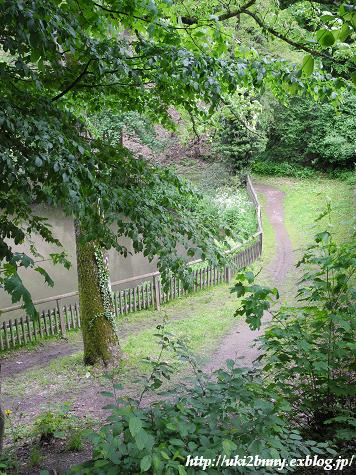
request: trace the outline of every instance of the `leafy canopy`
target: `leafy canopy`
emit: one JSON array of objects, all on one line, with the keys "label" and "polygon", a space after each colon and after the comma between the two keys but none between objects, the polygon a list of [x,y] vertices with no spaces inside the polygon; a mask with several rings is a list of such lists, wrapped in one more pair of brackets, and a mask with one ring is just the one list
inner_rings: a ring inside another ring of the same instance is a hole
[{"label": "leafy canopy", "polygon": [[[14,252],[13,243],[21,245],[35,233],[47,241],[60,246],[47,222],[35,213],[32,205],[43,203],[60,207],[68,214],[83,221],[86,231],[86,239],[95,239],[106,248],[114,246],[121,252],[125,252],[118,242],[118,235],[129,236],[133,241],[135,251],[143,250],[149,258],[158,254],[160,269],[179,270],[182,263],[174,251],[178,241],[185,243],[192,239],[203,255],[214,257],[214,236],[218,232],[199,220],[194,210],[198,198],[188,186],[168,172],[157,169],[142,161],[137,161],[118,144],[112,144],[101,135],[93,133],[93,140],[87,139],[88,114],[106,112],[115,116],[126,111],[144,113],[155,120],[170,124],[169,106],[180,106],[203,117],[214,110],[222,100],[227,101],[238,85],[250,89],[268,86],[281,95],[317,88],[321,96],[329,96],[336,86],[345,87],[347,81],[320,72],[310,77],[302,72],[301,65],[292,64],[275,57],[263,56],[255,49],[236,44],[235,37],[229,38],[231,27],[240,14],[259,23],[256,2],[238,3],[220,15],[214,2],[199,16],[184,16],[182,2],[134,0],[89,1],[85,0],[46,1],[0,0],[0,7],[0,169],[2,178],[0,196],[0,256],[3,266],[0,282],[16,301],[22,300],[29,314],[36,313],[18,273],[18,267],[35,268],[51,283],[50,277],[26,255]],[[53,254],[54,261],[68,264],[62,250]],[[263,31],[276,35],[263,25]],[[315,54],[320,56],[319,47],[315,47]],[[31,252],[36,257],[36,250],[32,245]],[[118,232],[111,231],[113,222]]]}]

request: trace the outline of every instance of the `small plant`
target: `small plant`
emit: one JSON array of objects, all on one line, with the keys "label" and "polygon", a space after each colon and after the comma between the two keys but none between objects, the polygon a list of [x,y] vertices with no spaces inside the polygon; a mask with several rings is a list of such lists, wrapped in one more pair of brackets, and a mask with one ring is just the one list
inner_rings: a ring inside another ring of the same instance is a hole
[{"label": "small plant", "polygon": [[74,430],[70,432],[66,439],[66,450],[72,452],[80,452],[83,448],[83,443],[84,437],[83,430],[81,429],[74,429]]},{"label": "small plant", "polygon": [[12,457],[8,454],[3,452],[0,456],[0,475],[9,475],[14,473],[14,470],[16,474],[16,464]]},{"label": "small plant", "polygon": [[35,436],[39,437],[41,442],[48,442],[54,438],[64,438],[65,432],[69,430],[73,425],[74,421],[73,417],[69,412],[70,408],[69,404],[64,404],[59,410],[55,411],[47,411],[39,415],[36,419],[34,423],[34,427],[33,432]]},{"label": "small plant", "polygon": [[29,455],[29,461],[31,466],[34,467],[39,466],[42,460],[42,455],[40,447],[38,445],[34,445],[31,449]]}]

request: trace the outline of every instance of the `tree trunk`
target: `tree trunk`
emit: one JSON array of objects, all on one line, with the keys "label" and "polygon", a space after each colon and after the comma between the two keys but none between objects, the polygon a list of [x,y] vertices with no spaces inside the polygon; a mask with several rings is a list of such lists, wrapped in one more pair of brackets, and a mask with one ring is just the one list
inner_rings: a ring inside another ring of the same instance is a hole
[{"label": "tree trunk", "polygon": [[93,365],[97,363],[102,363],[106,365],[111,362],[119,361],[120,355],[120,349],[115,320],[108,268],[102,249],[93,241],[83,243],[80,239],[81,231],[80,225],[77,222],[75,226],[78,281],[80,315],[84,346],[84,364]]}]

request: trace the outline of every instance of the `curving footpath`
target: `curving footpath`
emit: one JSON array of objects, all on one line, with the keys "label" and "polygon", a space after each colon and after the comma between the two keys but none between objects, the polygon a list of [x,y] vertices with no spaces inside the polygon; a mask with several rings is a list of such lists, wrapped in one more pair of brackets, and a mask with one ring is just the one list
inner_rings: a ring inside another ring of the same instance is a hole
[{"label": "curving footpath", "polygon": [[[288,271],[293,264],[294,257],[292,245],[287,231],[284,224],[284,212],[283,208],[284,192],[268,185],[262,184],[256,184],[254,187],[256,191],[264,195],[266,200],[263,210],[267,215],[270,222],[274,230],[276,239],[276,252],[274,257],[265,269],[270,278],[270,284],[278,287],[282,283],[286,276]],[[236,360],[238,366],[243,367],[252,367],[254,361],[257,357],[259,353],[257,348],[254,344],[254,340],[263,333],[263,328],[252,332],[245,321],[241,319],[238,323],[222,341],[218,349],[213,355],[211,359],[204,369],[209,372],[224,367],[227,359],[231,359]],[[263,320],[265,325],[269,317],[266,315]]]}]

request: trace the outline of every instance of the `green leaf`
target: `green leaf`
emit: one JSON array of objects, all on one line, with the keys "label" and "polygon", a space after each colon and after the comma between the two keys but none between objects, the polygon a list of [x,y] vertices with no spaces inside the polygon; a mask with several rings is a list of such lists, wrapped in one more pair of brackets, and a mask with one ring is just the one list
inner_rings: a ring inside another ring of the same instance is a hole
[{"label": "green leaf", "polygon": [[314,69],[314,59],[312,55],[311,54],[307,54],[309,55],[304,56],[302,65],[302,69],[303,73],[307,76],[309,76],[313,73]]},{"label": "green leaf", "polygon": [[154,444],[154,440],[153,436],[149,434],[143,429],[136,433],[135,440],[137,446],[139,450],[142,450],[146,448],[147,450],[151,450]]},{"label": "green leaf", "polygon": [[41,167],[43,163],[43,160],[39,157],[37,156],[35,160],[35,164],[37,167]]},{"label": "green leaf", "polygon": [[225,439],[224,439],[222,443],[223,450],[225,455],[230,456],[232,452],[233,453],[237,448],[236,444],[229,440]]},{"label": "green leaf", "polygon": [[44,268],[38,266],[37,268],[36,266],[34,270],[39,273],[44,277],[46,284],[52,287],[54,286],[54,282],[51,278],[47,272]]},{"label": "green leaf", "polygon": [[178,471],[179,475],[187,475],[187,473],[185,469],[182,465],[179,465],[178,467]]},{"label": "green leaf", "polygon": [[110,398],[114,398],[114,394],[112,392],[106,391],[102,391],[100,394],[105,397]]},{"label": "green leaf", "polygon": [[152,462],[152,456],[150,455],[146,455],[141,459],[140,466],[142,472],[144,472],[148,471],[151,466]]},{"label": "green leaf", "polygon": [[344,42],[349,35],[350,35],[351,31],[350,27],[347,24],[343,24],[340,30],[338,30],[338,40],[342,42]]},{"label": "green leaf", "polygon": [[322,28],[317,32],[316,36],[317,40],[321,46],[326,47],[332,46],[335,42],[335,38],[333,33],[329,30]]},{"label": "green leaf", "polygon": [[171,439],[170,438],[169,443],[176,446],[184,447],[184,445],[185,445],[183,441],[179,439]]},{"label": "green leaf", "polygon": [[21,279],[17,273],[9,277],[4,279],[4,289],[11,295],[12,303],[15,303],[21,300],[24,302],[24,307],[29,315],[33,317],[37,315],[37,312],[32,302],[31,296],[28,290],[24,286]]},{"label": "green leaf", "polygon": [[226,361],[226,365],[228,369],[232,370],[234,368],[235,364],[234,360],[230,359],[229,359],[227,360]]},{"label": "green leaf", "polygon": [[142,423],[140,419],[134,416],[129,419],[129,429],[131,433],[131,434],[134,438],[142,429]]}]

